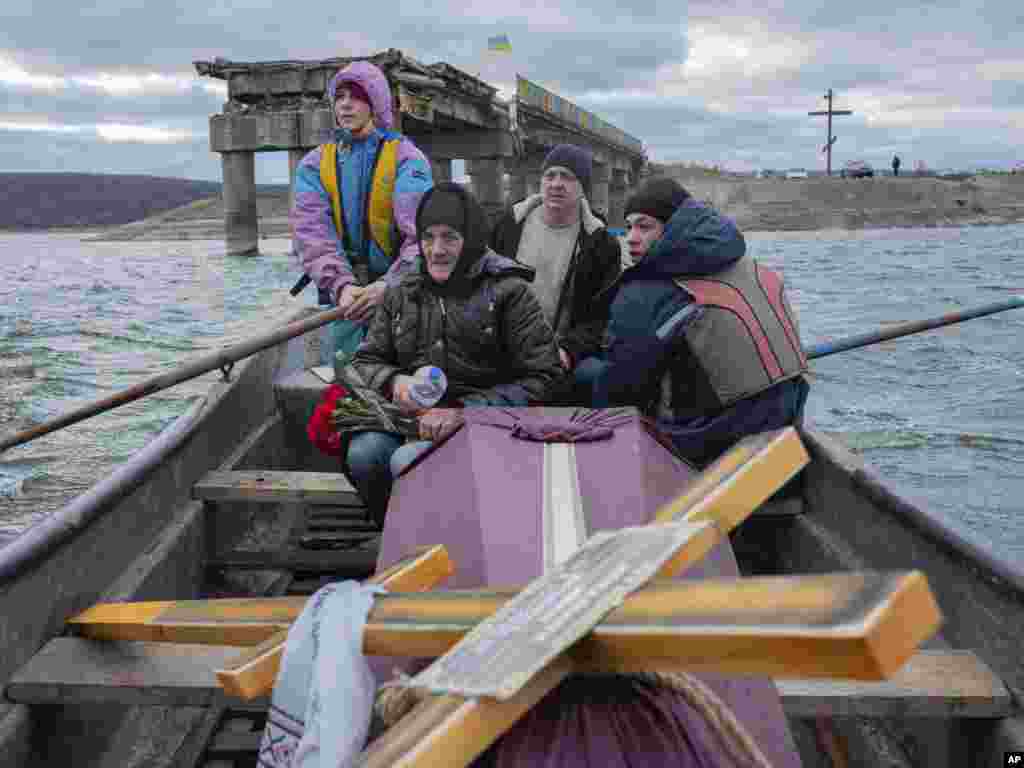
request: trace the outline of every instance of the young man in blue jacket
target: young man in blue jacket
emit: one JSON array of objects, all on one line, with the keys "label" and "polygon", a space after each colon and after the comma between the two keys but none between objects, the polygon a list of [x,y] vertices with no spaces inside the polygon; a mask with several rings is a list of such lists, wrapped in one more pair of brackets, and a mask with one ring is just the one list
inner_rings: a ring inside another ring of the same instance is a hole
[{"label": "young man in blue jacket", "polygon": [[683,456],[699,466],[705,466],[746,435],[788,426],[800,422],[809,388],[804,375],[807,370],[796,317],[785,296],[781,276],[747,257],[744,238],[731,220],[695,200],[675,180],[660,178],[647,182],[631,196],[626,205],[627,243],[632,263],[611,290],[611,305],[603,368],[594,383],[594,407],[636,405],[655,421]]}]

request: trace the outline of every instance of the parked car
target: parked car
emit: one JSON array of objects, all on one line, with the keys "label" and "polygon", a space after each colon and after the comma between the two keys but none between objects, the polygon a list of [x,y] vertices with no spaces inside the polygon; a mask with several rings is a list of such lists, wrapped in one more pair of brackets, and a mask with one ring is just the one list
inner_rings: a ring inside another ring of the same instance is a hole
[{"label": "parked car", "polygon": [[846,163],[845,167],[840,172],[841,178],[870,178],[874,176],[874,170],[870,165],[863,161],[858,160],[854,160]]},{"label": "parked car", "polygon": [[786,172],[786,179],[806,179],[810,176],[807,171],[802,169],[794,169]]}]

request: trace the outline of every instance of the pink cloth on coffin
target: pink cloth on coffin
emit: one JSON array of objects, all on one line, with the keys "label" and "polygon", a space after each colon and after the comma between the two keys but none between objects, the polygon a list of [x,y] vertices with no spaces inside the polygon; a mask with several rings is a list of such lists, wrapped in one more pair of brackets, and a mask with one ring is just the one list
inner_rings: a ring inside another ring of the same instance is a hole
[{"label": "pink cloth on coffin", "polygon": [[[632,408],[598,412],[567,408],[497,409],[466,409],[466,425],[395,481],[384,529],[378,567],[385,568],[419,546],[445,543],[457,569],[445,587],[457,589],[522,585],[543,574],[543,443],[511,438],[512,430],[556,431],[560,423],[568,431],[611,428],[611,438],[573,443],[587,533],[649,523],[658,507],[677,496],[697,472],[666,449],[652,427]],[[619,680],[602,687],[592,680],[571,677],[542,701],[478,760],[479,767],[512,768],[547,766],[722,766],[731,765],[704,723],[677,692]],[[776,768],[796,768],[801,765],[775,687],[768,679],[738,679],[702,674],[697,676],[716,692],[735,713]],[[733,577],[740,574],[730,545],[726,540],[679,578]],[[396,663],[412,671],[416,661],[378,658],[370,662],[380,681],[390,679]],[[598,703],[594,690],[608,694]]]}]

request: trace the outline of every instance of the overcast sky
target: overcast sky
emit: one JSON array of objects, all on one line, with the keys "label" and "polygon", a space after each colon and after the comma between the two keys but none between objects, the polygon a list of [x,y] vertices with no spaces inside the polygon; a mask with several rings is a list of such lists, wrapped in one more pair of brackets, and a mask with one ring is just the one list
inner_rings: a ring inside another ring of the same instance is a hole
[{"label": "overcast sky", "polygon": [[[923,161],[929,168],[1009,168],[1024,161],[1024,3],[1019,0],[966,0],[820,2],[813,0],[730,0],[652,3],[628,12],[618,0],[594,0],[586,5],[554,0],[434,0],[389,5],[308,0],[296,7],[268,0],[178,0],[170,4],[130,0],[4,0],[0,5],[0,171],[56,171],[136,173],[220,180],[220,161],[208,146],[208,117],[221,110],[227,92],[222,81],[198,77],[191,62],[219,56],[237,61],[308,59],[370,54],[393,46],[425,63],[444,61],[473,73],[510,93],[517,71],[642,140],[652,161],[694,161],[738,170],[824,167],[825,118],[806,114],[825,107],[824,92],[833,87],[836,108],[853,109],[854,115],[835,118],[834,168],[853,158],[886,167],[896,152],[908,171]],[[258,155],[257,182],[287,182],[286,153]],[[487,37],[504,33],[510,38],[512,53],[487,53]]]}]

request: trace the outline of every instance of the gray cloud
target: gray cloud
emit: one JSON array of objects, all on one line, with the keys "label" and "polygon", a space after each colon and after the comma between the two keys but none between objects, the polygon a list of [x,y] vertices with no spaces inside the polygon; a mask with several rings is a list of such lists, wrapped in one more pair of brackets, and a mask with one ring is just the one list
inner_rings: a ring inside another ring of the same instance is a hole
[{"label": "gray cloud", "polygon": [[[882,166],[898,151],[909,169],[917,158],[933,166],[1008,166],[1024,159],[1024,56],[1018,40],[1024,14],[1015,0],[917,3],[875,0],[838,4],[804,0],[692,0],[687,4],[654,3],[628,12],[612,0],[587,3],[522,0],[512,7],[487,0],[434,0],[398,6],[356,7],[315,0],[295,14],[268,0],[186,0],[172,5],[120,0],[84,5],[55,0],[5,0],[0,15],[0,170],[65,170],[170,175],[220,179],[219,158],[209,152],[205,134],[210,114],[220,111],[223,98],[202,88],[213,81],[197,80],[183,90],[166,84],[131,92],[93,88],[72,79],[155,74],[193,78],[192,61],[220,56],[236,60],[308,59],[370,53],[394,46],[426,63],[443,60],[498,84],[510,84],[517,72],[549,87],[645,141],[653,159],[702,161],[736,167],[823,167],[824,120],[805,113],[823,107],[826,88],[836,89],[836,106],[854,110],[855,115],[836,119],[836,162],[857,157]],[[148,126],[192,133],[190,140],[162,143],[103,140],[90,126],[107,123]],[[257,180],[268,183],[287,180],[287,157],[281,152],[258,157]],[[81,127],[78,133],[51,133],[8,130],[17,122]],[[488,35],[507,33],[514,51],[505,56],[485,52]],[[64,87],[49,87],[36,77],[62,79]]]},{"label": "gray cloud", "polygon": [[0,167],[9,172],[66,172],[132,174],[140,174],[201,179],[220,180],[220,164],[217,156],[209,151],[206,140],[174,144],[155,145],[103,141],[90,134],[57,134],[30,132],[22,133],[0,132]]},{"label": "gray cloud", "polygon": [[221,96],[204,91],[198,82],[186,90],[171,89],[165,90],[149,88],[138,92],[108,92],[100,89],[71,85],[51,93],[22,87],[4,89],[0,84],[0,112],[35,114],[50,114],[66,122],[96,121],[101,119],[113,122],[136,121],[149,122],[190,122],[201,126],[203,131],[209,115],[221,110],[224,100]]}]

